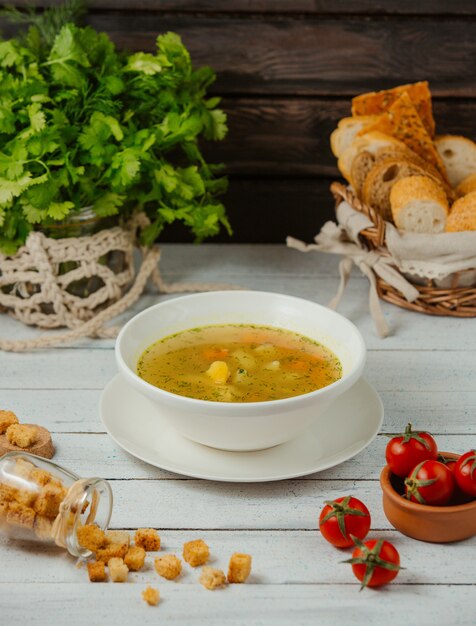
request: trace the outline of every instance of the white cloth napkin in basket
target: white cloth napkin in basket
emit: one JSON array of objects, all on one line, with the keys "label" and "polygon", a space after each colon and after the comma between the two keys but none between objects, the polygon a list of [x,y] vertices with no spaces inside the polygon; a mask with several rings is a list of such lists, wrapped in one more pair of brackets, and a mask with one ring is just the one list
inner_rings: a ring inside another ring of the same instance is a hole
[{"label": "white cloth napkin in basket", "polygon": [[324,224],[320,232],[314,237],[315,244],[307,244],[291,237],[287,237],[287,246],[304,252],[317,251],[344,255],[339,267],[341,281],[336,295],[328,305],[333,308],[337,307],[349,278],[354,263],[370,281],[369,308],[378,333],[382,337],[388,336],[389,329],[383,314],[378,296],[375,274],[379,276],[403,295],[410,303],[418,298],[419,292],[412,283],[425,284],[432,279],[437,287],[445,288],[476,285],[476,231],[430,235],[398,231],[392,224],[386,222],[386,248],[369,251],[358,236],[360,232],[375,225],[366,215],[353,209],[346,201],[341,201],[336,210],[337,224],[330,221]]}]

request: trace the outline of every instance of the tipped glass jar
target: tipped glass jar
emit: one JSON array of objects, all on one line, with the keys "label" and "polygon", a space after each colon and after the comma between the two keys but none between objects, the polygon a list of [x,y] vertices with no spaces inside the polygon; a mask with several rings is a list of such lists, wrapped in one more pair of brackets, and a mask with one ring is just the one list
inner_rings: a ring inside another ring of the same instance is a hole
[{"label": "tipped glass jar", "polygon": [[80,527],[87,524],[95,524],[103,530],[107,530],[111,515],[113,498],[110,486],[103,478],[82,478],[50,461],[27,453],[19,452],[9,452],[0,459],[0,534],[16,539],[53,543],[67,550],[72,556],[86,558],[92,553],[78,543],[77,532]]}]

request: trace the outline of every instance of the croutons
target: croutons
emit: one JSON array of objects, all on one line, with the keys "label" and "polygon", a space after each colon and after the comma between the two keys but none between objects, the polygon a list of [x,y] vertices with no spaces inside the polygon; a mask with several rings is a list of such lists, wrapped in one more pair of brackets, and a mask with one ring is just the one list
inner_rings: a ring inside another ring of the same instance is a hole
[{"label": "croutons", "polygon": [[144,549],[136,546],[131,546],[123,559],[130,571],[139,571],[143,567],[145,559],[146,554]]},{"label": "croutons", "polygon": [[146,551],[159,551],[161,543],[157,530],[149,528],[140,528],[136,531],[134,540],[137,547],[142,547]]},{"label": "croutons", "polygon": [[229,583],[244,583],[250,574],[251,570],[251,565],[252,559],[249,554],[235,553],[230,558],[227,578]]},{"label": "croutons", "polygon": [[6,437],[9,443],[17,446],[21,448],[28,448],[36,441],[38,433],[37,429],[33,426],[25,425],[14,423],[7,428],[6,433]]},{"label": "croutons", "polygon": [[33,508],[38,514],[53,518],[57,516],[59,511],[59,507],[65,496],[66,492],[64,488],[55,485],[51,483],[49,483],[42,488],[34,503]]},{"label": "croutons", "polygon": [[26,528],[32,529],[34,525],[35,515],[35,511],[31,508],[17,502],[10,502],[8,508],[6,520],[9,524]]},{"label": "croutons", "polygon": [[220,587],[224,585],[226,581],[225,575],[223,571],[218,569],[213,568],[208,566],[204,566],[199,577],[199,581],[206,589],[213,590]]},{"label": "croutons", "polygon": [[103,562],[91,561],[87,564],[89,578],[91,582],[103,582],[107,581],[107,574],[105,569],[105,565]]},{"label": "croutons", "polygon": [[109,574],[112,581],[115,582],[126,582],[128,573],[128,567],[124,563],[123,559],[114,557],[109,560],[108,563]]},{"label": "croutons", "polygon": [[155,606],[159,603],[160,599],[160,595],[159,590],[149,586],[142,592],[142,596],[145,602],[146,601],[150,606]]},{"label": "croutons", "polygon": [[154,565],[155,569],[159,575],[169,580],[172,580],[176,578],[180,575],[182,569],[182,565],[180,560],[173,554],[169,554],[162,557],[157,557],[154,561]]},{"label": "croutons", "polygon": [[9,426],[20,423],[17,417],[12,411],[0,410],[0,435],[5,433]]},{"label": "croutons", "polygon": [[183,547],[183,557],[186,562],[193,567],[204,565],[208,560],[210,554],[208,545],[201,539],[190,541],[185,543]]},{"label": "croutons", "polygon": [[93,552],[95,552],[106,545],[107,541],[105,533],[96,525],[92,524],[88,524],[80,527],[77,530],[77,537],[79,545]]}]

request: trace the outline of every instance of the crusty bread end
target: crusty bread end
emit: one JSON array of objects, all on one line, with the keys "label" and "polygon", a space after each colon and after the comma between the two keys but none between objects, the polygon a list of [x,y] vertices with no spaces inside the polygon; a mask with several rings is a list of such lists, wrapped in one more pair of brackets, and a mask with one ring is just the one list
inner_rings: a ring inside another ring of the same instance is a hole
[{"label": "crusty bread end", "polygon": [[446,232],[472,231],[476,230],[476,190],[459,199],[452,206],[450,214],[447,219],[446,228]]},{"label": "crusty bread end", "polygon": [[430,234],[444,232],[448,212],[448,203],[445,192],[437,182],[425,176],[410,176],[399,179],[393,186],[390,193],[390,201],[393,219],[397,227],[402,230]]},{"label": "crusty bread end", "polygon": [[449,135],[445,135],[436,138],[435,143],[439,154],[445,166],[449,181],[453,187],[457,187],[462,181],[472,174],[476,172],[476,143],[470,139],[462,136]]}]

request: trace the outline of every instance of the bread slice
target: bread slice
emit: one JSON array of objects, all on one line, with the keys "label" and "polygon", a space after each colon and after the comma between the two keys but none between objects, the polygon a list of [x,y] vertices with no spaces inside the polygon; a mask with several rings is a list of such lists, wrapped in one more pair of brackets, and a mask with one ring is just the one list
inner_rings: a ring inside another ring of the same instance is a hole
[{"label": "bread slice", "polygon": [[446,227],[446,232],[472,231],[476,231],[476,191],[474,191],[457,200],[453,205],[447,220]]},{"label": "bread slice", "polygon": [[403,144],[398,146],[392,145],[382,147],[376,150],[375,155],[365,151],[361,152],[354,158],[351,169],[351,183],[359,197],[361,196],[364,183],[367,176],[374,164],[378,163],[391,158],[404,160],[417,165],[427,172],[428,176],[432,177],[442,185],[449,200],[453,201],[455,197],[454,192],[450,186],[441,176],[438,170],[415,153]]},{"label": "bread slice", "polygon": [[449,208],[445,192],[437,182],[425,176],[411,176],[400,179],[391,187],[390,200],[392,215],[396,226],[402,230],[421,233],[439,233],[444,231]]},{"label": "bread slice", "polygon": [[470,175],[476,172],[476,143],[470,139],[462,136],[449,135],[445,135],[436,138],[435,143],[439,154],[445,166],[449,181],[454,188],[466,178]]},{"label": "bread slice", "polygon": [[456,189],[456,196],[460,197],[464,196],[476,190],[476,172],[463,179],[459,184]]},{"label": "bread slice", "polygon": [[347,117],[340,120],[336,129],[330,134],[330,141],[331,149],[335,157],[339,158],[342,153],[349,147],[357,134],[366,127],[376,121],[377,116],[367,116]]},{"label": "bread slice", "polygon": [[350,176],[351,180],[351,184],[360,199],[363,187],[368,174],[374,166],[376,161],[376,156],[366,150],[363,150],[356,155],[352,163]]},{"label": "bread slice", "polygon": [[351,144],[341,155],[338,160],[338,168],[346,180],[352,183],[351,172],[352,164],[355,157],[362,151],[366,151],[374,155],[378,149],[391,146],[404,148],[405,144],[392,137],[379,132],[370,132],[354,139]]},{"label": "bread slice", "polygon": [[381,114],[385,112],[402,94],[406,92],[416,109],[430,137],[433,137],[435,132],[435,124],[432,111],[432,103],[430,90],[427,80],[415,83],[398,86],[392,89],[375,92],[365,93],[353,98],[352,103],[352,115],[357,116]]},{"label": "bread slice", "polygon": [[410,149],[438,170],[443,179],[447,179],[445,168],[442,160],[414,105],[406,92],[403,92],[397,100],[390,106],[388,110],[381,115],[378,120],[359,133],[377,131],[392,136],[406,144]]},{"label": "bread slice", "polygon": [[392,214],[390,202],[390,195],[392,187],[399,180],[411,176],[425,176],[426,173],[424,169],[416,165],[405,160],[393,158],[377,163],[368,174],[363,187],[362,196],[364,202],[376,209],[385,220],[392,221]]}]

